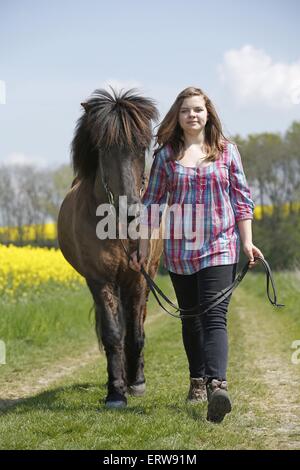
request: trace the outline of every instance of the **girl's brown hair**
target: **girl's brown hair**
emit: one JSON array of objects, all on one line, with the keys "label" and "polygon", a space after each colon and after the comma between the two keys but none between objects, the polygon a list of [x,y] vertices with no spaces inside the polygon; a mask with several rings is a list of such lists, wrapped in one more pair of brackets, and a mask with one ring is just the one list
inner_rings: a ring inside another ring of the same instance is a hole
[{"label": "girl's brown hair", "polygon": [[172,155],[170,155],[170,159],[175,160],[182,158],[184,149],[184,139],[183,132],[178,120],[179,112],[184,99],[193,96],[203,96],[208,114],[205,129],[205,147],[207,155],[206,161],[216,161],[219,157],[219,153],[223,151],[225,143],[228,139],[224,136],[221,123],[213,104],[206,94],[201,89],[193,87],[189,87],[180,92],[170,109],[161,123],[156,134],[156,144],[159,147],[155,150],[154,155],[164,147],[168,145],[172,148]]}]

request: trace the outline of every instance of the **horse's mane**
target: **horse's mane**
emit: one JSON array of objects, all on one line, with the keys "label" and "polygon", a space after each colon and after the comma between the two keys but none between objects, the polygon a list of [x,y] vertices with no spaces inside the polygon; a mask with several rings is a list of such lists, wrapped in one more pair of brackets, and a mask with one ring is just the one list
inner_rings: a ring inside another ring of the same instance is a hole
[{"label": "horse's mane", "polygon": [[80,178],[86,178],[95,175],[98,165],[99,151],[104,152],[108,151],[112,146],[116,146],[121,149],[125,149],[135,152],[139,149],[150,147],[152,137],[151,120],[158,120],[158,112],[155,103],[152,99],[143,97],[137,94],[137,89],[131,89],[125,92],[122,90],[118,93],[111,87],[112,94],[103,89],[97,89],[86,102],[81,104],[86,109],[84,113],[77,122],[75,133],[71,146],[72,162],[75,175]]}]

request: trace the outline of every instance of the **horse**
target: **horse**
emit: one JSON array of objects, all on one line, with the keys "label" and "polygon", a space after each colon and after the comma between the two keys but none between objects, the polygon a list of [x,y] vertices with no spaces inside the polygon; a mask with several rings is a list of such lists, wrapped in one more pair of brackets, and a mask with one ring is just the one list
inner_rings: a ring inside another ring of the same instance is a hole
[{"label": "horse", "polygon": [[[131,269],[128,264],[128,258],[121,244],[126,244],[128,253],[137,250],[138,240],[130,237],[121,241],[118,237],[111,239],[97,236],[97,225],[102,218],[97,216],[97,208],[106,203],[115,211],[112,215],[117,214],[119,210],[119,196],[127,196],[128,205],[140,203],[143,192],[143,178],[145,178],[145,153],[149,151],[152,138],[152,121],[158,120],[158,112],[155,103],[152,99],[141,96],[136,89],[116,92],[111,86],[111,92],[101,89],[96,90],[82,105],[83,113],[77,122],[71,148],[72,161],[75,178],[61,206],[58,217],[58,244],[65,258],[77,272],[84,277],[93,299],[95,312],[95,327],[100,349],[104,347],[107,363],[107,394],[104,405],[109,408],[126,408],[128,395],[141,396],[145,393],[144,358],[143,352],[145,336],[144,323],[146,318],[149,289],[141,273]],[[150,239],[150,250],[144,266],[152,279],[156,276],[162,251],[162,239]],[[134,217],[127,214],[127,227]]]}]

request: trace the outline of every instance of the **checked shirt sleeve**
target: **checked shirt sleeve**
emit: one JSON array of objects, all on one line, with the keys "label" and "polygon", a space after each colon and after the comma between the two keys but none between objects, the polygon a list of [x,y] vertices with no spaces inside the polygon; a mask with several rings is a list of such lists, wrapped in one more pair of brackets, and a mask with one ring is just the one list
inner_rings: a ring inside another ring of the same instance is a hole
[{"label": "checked shirt sleeve", "polygon": [[162,150],[155,155],[150,172],[150,174],[147,188],[142,198],[142,207],[140,223],[142,231],[151,226],[151,233],[154,228],[159,228],[163,211],[168,197],[167,182],[167,176],[163,154],[164,150]]},{"label": "checked shirt sleeve", "polygon": [[236,222],[241,220],[248,219],[253,219],[254,204],[251,197],[251,193],[244,172],[241,157],[238,150],[237,146],[233,143],[231,147],[230,180],[230,199],[231,203],[235,216]]}]

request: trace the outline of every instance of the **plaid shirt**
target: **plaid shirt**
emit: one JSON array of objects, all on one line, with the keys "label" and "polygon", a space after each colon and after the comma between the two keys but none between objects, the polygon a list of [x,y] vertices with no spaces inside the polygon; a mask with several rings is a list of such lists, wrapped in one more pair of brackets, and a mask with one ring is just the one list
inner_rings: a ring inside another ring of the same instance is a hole
[{"label": "plaid shirt", "polygon": [[[146,207],[141,217],[141,229],[158,227],[163,219],[164,257],[164,266],[170,271],[180,274],[191,274],[203,268],[210,266],[233,264],[239,261],[240,239],[238,227],[236,222],[245,219],[253,219],[254,205],[244,172],[240,155],[235,144],[227,142],[220,159],[205,167],[185,167],[178,161],[166,161],[171,154],[171,146],[166,146],[155,155],[151,169],[147,188],[142,198],[142,203]],[[164,207],[166,217],[161,218]]]}]

